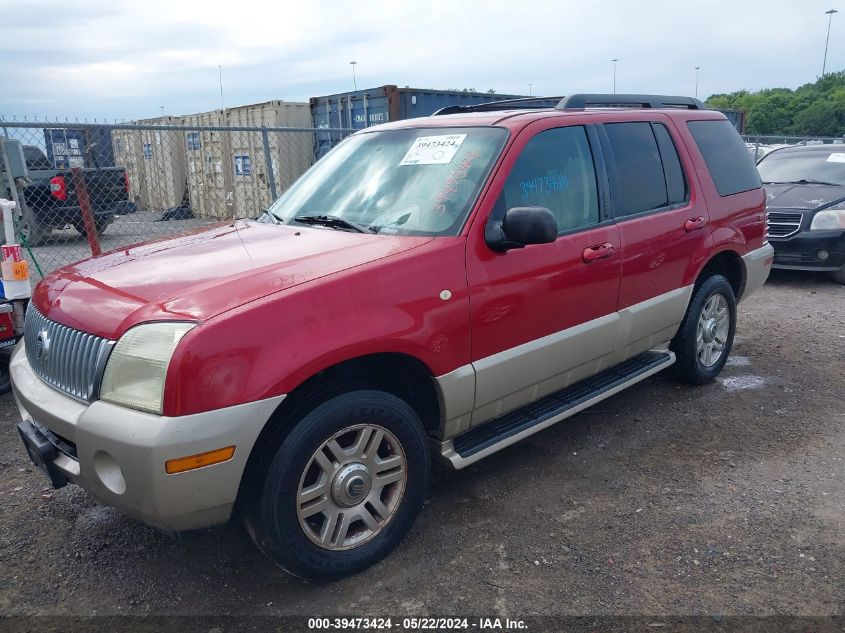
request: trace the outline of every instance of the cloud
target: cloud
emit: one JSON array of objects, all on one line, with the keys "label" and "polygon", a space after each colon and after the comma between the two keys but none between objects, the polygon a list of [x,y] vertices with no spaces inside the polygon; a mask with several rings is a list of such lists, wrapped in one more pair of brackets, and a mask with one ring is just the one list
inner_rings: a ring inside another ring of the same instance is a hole
[{"label": "cloud", "polygon": [[[372,1],[360,3],[320,1],[234,3],[230,0],[157,0],[121,2],[94,0],[63,5],[52,2],[0,0],[0,56],[3,68],[0,113],[34,116],[94,116],[112,118],[155,116],[162,104],[171,115],[219,108],[218,65],[223,65],[224,98],[228,106],[273,99],[295,100],[352,89],[351,59],[357,61],[358,87],[394,84],[420,87],[494,89],[501,93],[526,93],[531,82],[535,94],[564,94],[576,91],[609,91],[612,86],[612,58],[619,58],[617,85],[619,92],[661,92],[691,94],[695,89],[694,66],[701,66],[699,94],[777,86],[793,87],[814,80],[821,67],[828,6],[817,0],[796,2],[750,0],[742,3],[714,0],[706,4],[659,1],[590,3],[542,0],[522,4],[495,0]],[[827,68],[845,67],[840,24],[834,19]]]}]

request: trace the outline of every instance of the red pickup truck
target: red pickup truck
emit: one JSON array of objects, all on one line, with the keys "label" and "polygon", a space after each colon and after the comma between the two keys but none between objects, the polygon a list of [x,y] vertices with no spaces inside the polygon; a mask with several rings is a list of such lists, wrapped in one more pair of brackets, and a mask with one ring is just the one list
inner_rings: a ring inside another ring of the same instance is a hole
[{"label": "red pickup truck", "polygon": [[774,254],[766,239],[765,198],[757,171],[738,134],[724,116],[689,98],[634,95],[572,95],[553,108],[534,108],[522,101],[468,107],[362,130],[324,157],[255,221],[239,220],[102,255],[55,271],[38,284],[26,317],[25,335],[11,363],[12,382],[23,419],[18,428],[30,455],[57,487],[70,482],[84,486],[94,498],[160,528],[179,531],[221,523],[239,513],[257,545],[279,565],[302,578],[324,580],[357,572],[385,556],[407,532],[424,502],[432,454],[458,470],[669,367],[688,384],[713,381],[731,352],[738,303],[765,283]]}]

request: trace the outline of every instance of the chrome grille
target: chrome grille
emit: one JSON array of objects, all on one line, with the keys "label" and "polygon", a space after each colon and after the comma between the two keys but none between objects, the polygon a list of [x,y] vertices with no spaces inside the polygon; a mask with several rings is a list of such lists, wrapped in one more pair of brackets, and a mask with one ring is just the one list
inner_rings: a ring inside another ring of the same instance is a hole
[{"label": "chrome grille", "polygon": [[788,237],[798,232],[801,226],[801,222],[803,217],[801,213],[797,213],[770,211],[767,214],[767,233],[769,237]]},{"label": "chrome grille", "polygon": [[62,325],[46,318],[30,303],[25,316],[24,336],[27,358],[32,369],[42,380],[59,390],[77,399],[89,402],[96,398],[104,365],[115,342],[107,339]]}]

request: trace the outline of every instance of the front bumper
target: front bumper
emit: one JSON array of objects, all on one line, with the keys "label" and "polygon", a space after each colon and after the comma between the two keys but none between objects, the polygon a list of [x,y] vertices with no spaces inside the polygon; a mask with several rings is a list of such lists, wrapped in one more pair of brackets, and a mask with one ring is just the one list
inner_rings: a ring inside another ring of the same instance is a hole
[{"label": "front bumper", "polygon": [[[774,268],[785,269],[823,271],[835,271],[845,266],[845,230],[837,229],[835,230],[807,230],[785,239],[769,239],[775,250]],[[822,250],[828,254],[827,258],[818,257]]]},{"label": "front bumper", "polygon": [[[88,405],[67,397],[42,381],[30,367],[21,341],[11,361],[10,370],[15,398],[22,416],[21,434],[29,434],[28,451],[32,454],[34,438],[43,445],[39,455],[48,457],[45,469],[54,485],[63,485],[65,479],[84,488],[100,503],[117,508],[129,515],[158,528],[177,531],[205,527],[227,521],[231,514],[248,457],[260,431],[285,396],[182,417],[156,416],[100,401]],[[201,453],[232,445],[236,446],[234,456],[228,461],[176,474],[166,474],[165,461]],[[46,439],[55,451],[43,444]]]}]

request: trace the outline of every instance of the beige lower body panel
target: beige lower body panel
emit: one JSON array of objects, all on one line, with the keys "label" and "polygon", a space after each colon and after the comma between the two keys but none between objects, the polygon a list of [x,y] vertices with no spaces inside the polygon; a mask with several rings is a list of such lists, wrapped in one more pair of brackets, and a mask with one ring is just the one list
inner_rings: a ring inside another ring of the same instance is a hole
[{"label": "beige lower body panel", "polygon": [[436,379],[440,394],[444,422],[440,432],[440,440],[446,440],[594,375],[648,350],[665,350],[677,331],[687,309],[693,289],[690,285],[660,295],[617,312],[535,340],[473,362]]},{"label": "beige lower body panel", "polygon": [[468,457],[464,457],[457,453],[454,447],[454,438],[441,442],[436,442],[434,448],[434,454],[438,455],[455,469],[462,469],[506,447],[516,443],[590,407],[657,373],[670,366],[675,362],[675,354],[668,351],[667,361],[639,375],[627,382],[623,383],[563,412],[507,438]]},{"label": "beige lower body panel", "polygon": [[774,250],[770,243],[766,243],[761,247],[750,252],[742,257],[743,265],[745,269],[745,285],[740,300],[744,300],[762,287],[768,278],[770,273],[774,257]]},{"label": "beige lower body panel", "polygon": [[[10,364],[15,397],[22,416],[76,444],[77,460],[60,453],[54,463],[70,481],[83,487],[100,503],[114,507],[148,524],[167,530],[184,530],[205,527],[227,521],[234,505],[247,460],[258,435],[284,396],[197,414],[171,418],[149,414],[100,401],[88,405],[69,398],[46,384],[31,370],[21,342]],[[237,448],[229,461],[175,474],[165,473],[165,461],[193,455],[233,445]]]}]

